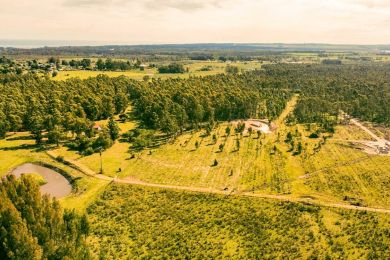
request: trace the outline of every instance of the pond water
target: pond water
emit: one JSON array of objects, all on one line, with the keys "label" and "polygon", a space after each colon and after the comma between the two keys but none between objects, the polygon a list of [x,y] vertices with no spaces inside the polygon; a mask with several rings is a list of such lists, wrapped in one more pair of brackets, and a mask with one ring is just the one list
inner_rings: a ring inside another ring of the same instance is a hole
[{"label": "pond water", "polygon": [[15,168],[11,173],[12,174],[19,178],[22,174],[27,173],[33,173],[41,175],[45,179],[47,183],[41,186],[40,187],[41,193],[50,195],[56,198],[61,198],[66,196],[70,194],[72,190],[72,187],[68,180],[61,174],[49,168],[30,163],[26,163]]}]

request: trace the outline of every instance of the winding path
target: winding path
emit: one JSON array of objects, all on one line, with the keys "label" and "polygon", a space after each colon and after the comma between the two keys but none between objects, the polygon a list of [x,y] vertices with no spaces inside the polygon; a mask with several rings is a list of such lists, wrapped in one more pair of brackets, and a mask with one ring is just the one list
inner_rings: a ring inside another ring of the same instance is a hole
[{"label": "winding path", "polygon": [[[390,214],[390,209],[355,206],[344,204],[323,202],[314,200],[309,198],[295,198],[290,196],[265,194],[247,192],[231,191],[225,191],[212,188],[206,188],[186,186],[169,185],[150,183],[131,178],[121,179],[109,177],[101,174],[98,174],[79,162],[65,158],[64,163],[73,168],[91,177],[109,182],[148,187],[179,190],[204,193],[219,194],[229,196],[241,196],[263,198],[289,202],[302,203],[326,207],[373,212],[385,213]],[[280,127],[287,116],[294,108],[298,100],[299,96],[295,95],[287,104],[285,109],[279,117],[274,123],[274,128]],[[58,156],[52,151],[47,151],[45,152],[54,159]],[[354,123],[363,128],[366,128],[356,121]],[[375,139],[380,138],[371,133]],[[367,128],[365,131],[369,131]],[[361,160],[366,158],[360,158]]]},{"label": "winding path", "polygon": [[[377,208],[356,206],[343,204],[322,202],[307,198],[294,198],[289,196],[283,195],[279,195],[263,194],[247,192],[239,192],[225,191],[211,188],[207,188],[184,186],[170,185],[150,183],[130,178],[124,179],[113,178],[102,174],[98,174],[87,167],[74,160],[69,160],[65,159],[64,162],[69,166],[83,173],[88,176],[98,179],[115,183],[144,186],[145,187],[150,187],[166,189],[170,189],[206,193],[217,194],[229,196],[241,196],[263,198],[276,200],[289,202],[302,203],[326,207],[356,210],[374,212],[385,213],[390,214],[390,209]],[[51,158],[55,158],[58,156],[52,151],[45,151]]]}]

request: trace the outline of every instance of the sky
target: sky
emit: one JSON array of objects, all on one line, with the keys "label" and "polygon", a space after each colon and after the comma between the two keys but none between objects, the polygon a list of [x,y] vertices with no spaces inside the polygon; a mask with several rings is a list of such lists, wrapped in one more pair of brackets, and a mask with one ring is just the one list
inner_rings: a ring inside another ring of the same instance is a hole
[{"label": "sky", "polygon": [[390,0],[27,0],[0,0],[0,40],[10,39],[15,40],[66,41],[73,43],[82,42],[112,44],[148,44],[171,43],[321,43],[348,44],[390,44]]}]

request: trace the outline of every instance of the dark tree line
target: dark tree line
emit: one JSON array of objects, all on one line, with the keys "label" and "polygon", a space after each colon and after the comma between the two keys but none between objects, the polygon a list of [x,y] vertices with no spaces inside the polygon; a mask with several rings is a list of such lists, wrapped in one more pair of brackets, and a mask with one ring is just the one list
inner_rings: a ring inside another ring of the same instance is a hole
[{"label": "dark tree line", "polygon": [[38,185],[31,177],[23,176],[18,180],[12,175],[3,178],[0,184],[0,259],[91,259],[89,251],[85,242],[89,232],[89,225],[86,216],[79,217],[74,211],[63,211],[57,201],[52,199],[47,196],[41,196]]},{"label": "dark tree line", "polygon": [[303,123],[315,123],[328,124],[338,115],[341,110],[354,117],[388,126],[390,125],[390,64],[364,65],[340,65],[336,66],[324,65],[278,65],[265,66],[267,76],[276,78],[282,81],[284,79],[292,83],[293,91],[300,93],[300,97],[299,102],[294,112],[294,116],[297,121]]},{"label": "dark tree line", "polygon": [[176,63],[171,63],[173,64],[165,65],[158,67],[159,74],[160,73],[184,73],[185,71],[185,67],[184,69],[183,65]]},{"label": "dark tree line", "polygon": [[264,66],[264,70],[249,72],[237,75],[219,75],[204,77],[192,77],[188,79],[154,79],[147,82],[137,81],[124,77],[112,78],[101,76],[84,80],[74,79],[58,82],[32,75],[7,74],[0,77],[0,136],[4,137],[6,131],[30,130],[39,144],[43,131],[51,133],[53,143],[60,132],[71,132],[77,135],[85,133],[88,137],[91,133],[93,121],[109,118],[114,115],[123,113],[128,106],[132,103],[134,114],[144,127],[161,130],[168,134],[176,134],[188,129],[211,125],[218,121],[248,118],[252,117],[273,119],[281,113],[293,93],[300,93],[299,101],[290,120],[302,123],[320,123],[330,132],[340,110],[360,119],[390,126],[390,65],[341,66],[319,65],[279,65]]},{"label": "dark tree line", "polygon": [[24,130],[31,131],[39,144],[43,132],[53,133],[53,137],[58,136],[57,132],[71,132],[77,135],[84,133],[89,136],[94,121],[108,118],[115,114],[122,114],[130,103],[133,103],[135,115],[145,127],[164,131],[165,133],[174,134],[189,128],[195,128],[204,123],[212,124],[218,120],[227,120],[259,116],[272,119],[282,111],[286,102],[291,97],[291,91],[285,89],[261,76],[247,74],[233,76],[219,75],[202,78],[155,80],[148,82],[135,81],[125,77],[113,78],[102,76],[85,80],[73,79],[59,82],[31,75],[20,76],[12,75],[5,75],[0,78],[0,135],[4,137],[6,131],[17,131]]},{"label": "dark tree line", "polygon": [[31,75],[21,77],[15,76],[6,76],[2,78],[4,85],[0,85],[0,137],[4,137],[7,131],[18,131],[25,130],[30,131],[37,144],[41,144],[45,134],[49,143],[58,144],[67,137],[67,133],[71,132],[77,138],[68,144],[69,148],[79,151],[83,154],[88,155],[111,146],[117,137],[115,126],[111,125],[109,129],[103,128],[98,132],[93,129],[94,121],[108,118],[115,114],[120,114],[127,108],[129,101],[124,83],[120,86],[119,80],[115,86],[112,81],[106,77],[99,77],[84,81],[74,79],[64,82],[57,82]]},{"label": "dark tree line", "polygon": [[248,73],[248,74],[229,76],[231,75],[218,75],[201,78],[197,77],[186,79],[155,80],[149,83],[148,86],[141,91],[134,102],[134,111],[136,116],[141,119],[143,123],[147,128],[160,129],[167,133],[173,134],[189,128],[197,128],[205,123],[212,125],[217,121],[221,121],[254,117],[259,117],[272,119],[278,116],[284,108],[287,101],[292,95],[291,91],[281,88],[264,78]]}]

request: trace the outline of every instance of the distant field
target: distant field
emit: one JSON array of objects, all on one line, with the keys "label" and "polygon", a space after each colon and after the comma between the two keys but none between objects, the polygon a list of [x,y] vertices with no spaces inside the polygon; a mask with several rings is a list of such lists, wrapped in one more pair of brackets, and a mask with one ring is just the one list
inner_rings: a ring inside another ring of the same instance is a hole
[{"label": "distant field", "polygon": [[260,199],[165,190],[154,188],[144,188],[126,185],[111,184],[88,210],[92,233],[89,241],[96,256],[111,259],[138,258],[158,258],[253,259],[259,258],[266,259],[370,259],[388,259],[390,250],[390,242],[388,234],[390,220],[389,215],[321,208],[314,206]]},{"label": "distant field", "polygon": [[111,72],[113,71],[93,71],[79,70],[77,71],[59,71],[57,76],[52,79],[57,80],[65,80],[71,78],[76,78],[85,79],[91,77],[95,77],[98,75],[102,74],[106,75],[110,77],[126,76],[139,80],[143,79],[143,77],[147,75],[151,76],[154,75],[146,72],[136,71]]},{"label": "distant field", "polygon": [[[123,71],[89,71],[85,70],[67,71],[59,71],[58,75],[52,79],[57,80],[65,80],[69,78],[77,77],[83,79],[90,77],[95,77],[100,74],[106,75],[110,77],[117,77],[122,75],[138,80],[142,80],[144,76],[148,76],[152,78],[165,78],[174,77],[187,78],[191,76],[202,76],[213,75],[221,73],[225,73],[225,68],[229,65],[236,66],[243,70],[252,70],[261,68],[261,63],[257,62],[237,62],[233,63],[215,62],[211,61],[200,62],[191,61],[187,62],[182,62],[185,68],[189,67],[189,73],[177,74],[159,74],[157,69],[147,69],[144,71],[137,70]],[[210,65],[211,69],[210,71],[201,71],[202,67],[203,68]]]}]

